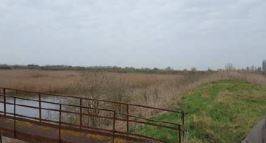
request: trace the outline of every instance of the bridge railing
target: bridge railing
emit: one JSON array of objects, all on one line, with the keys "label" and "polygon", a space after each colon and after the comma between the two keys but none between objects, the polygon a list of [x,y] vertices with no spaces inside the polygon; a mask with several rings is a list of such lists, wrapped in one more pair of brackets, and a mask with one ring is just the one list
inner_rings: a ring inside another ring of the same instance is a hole
[{"label": "bridge railing", "polygon": [[[4,99],[0,101],[3,105],[3,111],[0,111],[4,116],[12,117],[14,120],[14,137],[16,134],[16,119],[28,119],[35,122],[44,123],[55,125],[58,129],[59,142],[61,142],[61,127],[67,127],[71,129],[88,130],[102,134],[107,135],[112,137],[113,143],[116,137],[131,139],[145,139],[152,140],[160,142],[165,142],[159,139],[138,133],[136,133],[129,130],[133,127],[137,127],[150,126],[161,129],[161,128],[168,129],[172,131],[177,133],[177,142],[181,143],[182,139],[184,136],[184,130],[185,114],[182,110],[178,111],[171,110],[153,107],[127,103],[104,100],[84,98],[72,96],[60,95],[56,95],[44,93],[21,90],[6,88],[0,88],[0,94]],[[155,120],[151,118],[147,118],[130,114],[130,108],[139,108],[173,113],[180,115],[176,118],[180,118],[180,123],[174,123],[166,121],[161,121]],[[38,114],[34,116],[24,115],[17,112],[18,107],[21,107],[36,110]],[[52,97],[65,98],[69,98],[74,99],[75,103],[66,103],[59,101],[48,101],[44,100],[44,97],[48,97]],[[107,106],[103,107],[86,105],[87,101],[96,102],[96,105],[98,105],[102,102],[104,104],[112,104],[109,107],[119,107],[117,108],[109,108]],[[55,113],[53,119],[49,118],[44,118],[44,111],[58,112],[57,116]],[[96,119],[96,120],[106,124],[105,126],[93,126],[88,122],[95,121],[88,118]],[[68,122],[64,121],[62,117],[68,116],[66,115],[73,115],[70,117],[75,117],[79,120]],[[34,102],[34,105],[27,105],[17,102],[20,101],[25,101]],[[45,107],[44,104],[49,104],[57,106],[56,108]],[[8,110],[7,106],[13,106],[13,111]],[[25,96],[29,95],[33,95],[30,99]],[[133,126],[129,127],[131,123]],[[125,109],[121,108],[124,107]]]}]

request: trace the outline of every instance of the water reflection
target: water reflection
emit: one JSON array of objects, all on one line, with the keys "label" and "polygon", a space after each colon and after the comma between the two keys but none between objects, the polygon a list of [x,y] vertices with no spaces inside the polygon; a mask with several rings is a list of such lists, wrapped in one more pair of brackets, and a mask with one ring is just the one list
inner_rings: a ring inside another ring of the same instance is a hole
[{"label": "water reflection", "polygon": [[[29,117],[35,118],[39,118],[39,109],[34,109],[34,106],[35,107],[39,108],[39,102],[37,101],[31,101],[17,98],[16,100],[16,104],[18,104],[16,107],[16,114]],[[58,121],[59,119],[59,112],[57,111],[51,111],[42,109],[41,114],[42,112],[42,119],[45,119],[54,121]],[[9,103],[14,104],[14,98],[12,97],[8,97],[7,95],[6,102],[7,102],[6,106],[6,110],[8,114],[14,114],[14,105],[7,104]],[[42,108],[53,109],[59,110],[59,105],[48,103],[43,103],[42,101],[41,106]],[[42,100],[43,101],[58,103],[62,103],[63,101],[55,97],[43,97]],[[4,103],[0,103],[0,111],[4,112]],[[27,98],[27,99],[31,99],[38,100],[38,98],[28,97]],[[24,105],[33,107],[33,108],[20,106],[18,105]],[[1,101],[4,101],[3,98],[4,97],[1,97]]]}]

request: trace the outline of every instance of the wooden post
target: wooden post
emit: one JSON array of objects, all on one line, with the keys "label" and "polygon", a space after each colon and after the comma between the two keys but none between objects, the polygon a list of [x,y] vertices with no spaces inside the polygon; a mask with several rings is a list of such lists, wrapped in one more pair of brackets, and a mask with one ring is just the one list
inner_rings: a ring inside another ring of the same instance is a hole
[{"label": "wooden post", "polygon": [[42,110],[41,107],[42,109],[41,100],[41,93],[38,94],[39,110],[39,122],[42,122]]},{"label": "wooden post", "polygon": [[82,128],[83,124],[83,118],[82,113],[83,115],[82,110],[82,98],[80,98],[80,130]]},{"label": "wooden post", "polygon": [[62,107],[61,102],[59,105],[59,143],[61,143],[61,117],[62,111],[61,113]]},{"label": "wooden post", "polygon": [[4,116],[6,116],[6,89],[4,87],[3,91],[4,99]]},{"label": "wooden post", "polygon": [[14,97],[14,105],[13,109],[14,109],[13,113],[14,119],[14,136],[16,139],[16,97]]}]

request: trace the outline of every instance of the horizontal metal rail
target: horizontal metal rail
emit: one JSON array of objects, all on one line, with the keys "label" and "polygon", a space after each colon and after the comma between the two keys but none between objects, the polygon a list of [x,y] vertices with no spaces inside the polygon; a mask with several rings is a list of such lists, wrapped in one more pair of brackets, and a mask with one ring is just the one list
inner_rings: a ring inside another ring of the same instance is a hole
[{"label": "horizontal metal rail", "polygon": [[[167,122],[163,122],[155,120],[149,119],[144,118],[131,115],[128,116],[132,117],[142,119],[150,122],[148,122],[133,120],[127,120],[130,122],[134,123],[138,123],[150,125],[155,126],[167,128],[171,129],[176,130],[176,128],[169,126],[161,125],[153,123],[150,123],[152,122],[156,122],[163,123],[171,124],[177,126],[181,125],[179,124]],[[14,105],[22,107],[25,107],[33,109],[38,109],[51,111],[58,112],[67,113],[71,114],[80,115],[80,113],[78,112],[69,111],[65,110],[54,109],[50,108],[38,107],[29,105],[25,105],[17,103],[15,104],[10,102],[6,102],[0,101],[0,103],[4,103],[8,105]],[[89,113],[81,113],[86,116],[91,116],[99,118],[112,119],[113,119],[113,117],[102,116],[95,114]],[[118,121],[128,121],[125,119],[119,118],[115,118]],[[20,99],[14,96],[7,96],[13,98]],[[115,111],[108,110],[111,111],[112,113]],[[23,116],[25,117],[30,117],[28,116]],[[25,100],[29,100],[27,99],[22,99]],[[30,98],[29,101],[32,101]],[[84,108],[86,109],[86,107],[81,107]],[[128,115],[126,114],[121,114],[124,115]],[[60,103],[57,104],[60,105]],[[39,118],[34,118],[37,119]],[[17,115],[19,115],[18,113]],[[22,116],[24,115],[20,115]]]},{"label": "horizontal metal rail", "polygon": [[153,107],[144,105],[128,103],[115,101],[100,99],[94,99],[83,97],[79,97],[66,95],[54,94],[41,92],[31,91],[24,90],[18,89],[8,88],[0,87],[0,89],[13,90],[13,91],[29,93],[36,94],[36,95],[39,94],[51,96],[64,97],[69,98],[80,99],[96,101],[111,103],[125,105],[127,105],[139,107],[153,109],[163,111],[171,112],[176,113],[182,113],[185,112],[180,109],[178,110],[173,110],[162,108]]},{"label": "horizontal metal rail", "polygon": [[[114,104],[123,105],[127,107],[127,108],[133,107],[137,107],[147,109],[151,109],[161,111],[169,112],[174,113],[178,113],[180,115],[181,123],[184,127],[185,119],[185,117],[186,113],[180,109],[178,110],[172,110],[161,108],[154,107],[148,106],[143,105],[135,104],[120,102],[106,100],[100,99],[93,99],[82,97],[71,96],[65,95],[54,94],[46,93],[31,91],[21,90],[9,88],[4,88],[0,87],[1,90],[1,88],[3,89],[10,90],[16,93],[20,92],[36,94],[36,95],[43,96],[63,97],[68,98],[77,99],[85,101],[85,100],[94,101],[102,102],[106,103],[110,103]],[[69,104],[64,104],[62,103],[63,106],[67,106],[78,107],[80,106]],[[45,103],[53,104],[57,104],[54,102],[45,101]],[[97,110],[107,110],[108,112],[108,109],[97,108]],[[37,100],[31,99],[33,100],[31,101],[39,101]],[[93,109],[92,106],[91,109]],[[126,109],[128,110],[130,109]],[[128,112],[127,114],[129,114]]]},{"label": "horizontal metal rail", "polygon": [[[111,101],[95,99],[83,98],[72,96],[58,95],[36,92],[7,88],[3,88],[0,91],[0,97],[3,97],[3,101],[0,100],[0,103],[4,104],[4,111],[0,111],[0,113],[4,114],[4,117],[8,116],[14,118],[14,125],[16,119],[19,118],[19,120],[24,119],[28,121],[35,121],[39,123],[47,123],[52,125],[59,129],[59,142],[62,142],[61,135],[61,128],[68,126],[81,130],[83,129],[88,130],[92,130],[96,132],[101,131],[108,132],[108,134],[112,136],[114,143],[115,137],[120,136],[125,138],[146,139],[163,142],[159,139],[146,136],[139,134],[129,132],[129,123],[139,124],[168,129],[175,131],[178,135],[178,142],[181,143],[182,139],[181,133],[184,137],[184,118],[185,114],[182,110],[178,111],[171,110],[159,108],[127,103]],[[138,107],[146,109],[151,109],[168,112],[179,113],[181,118],[182,122],[181,124],[163,121],[160,121],[137,116],[129,114],[129,107],[133,106]],[[87,100],[122,105],[126,107],[126,113],[119,113],[114,110],[110,109],[100,108],[85,106],[82,103]],[[112,129],[107,129],[95,127],[91,127],[90,125],[83,125],[83,117],[92,117],[106,119],[112,121]],[[70,98],[79,99],[79,105],[70,104],[62,103],[47,101],[42,100],[42,97],[48,96],[46,95],[51,96],[65,97]],[[32,117],[16,113],[16,107],[21,107],[38,110],[39,114],[38,117]],[[73,123],[69,123],[62,121],[62,113],[67,114],[72,114],[78,116],[80,120],[78,124]],[[42,111],[46,111],[45,110],[59,113],[58,121],[47,119],[42,118]],[[31,99],[20,97],[18,97],[19,93],[20,92],[37,94],[38,99]],[[116,121],[126,122],[126,131],[120,131],[116,129]],[[26,105],[15,102],[19,99],[20,100],[36,102],[36,106],[30,105]],[[42,103],[49,104],[57,105],[59,109],[50,108],[42,107]],[[90,110],[97,110],[97,112],[102,111],[113,116],[100,115],[96,113],[91,113]],[[7,112],[7,105],[12,106],[14,110],[13,113]],[[71,107],[75,109],[75,111],[64,110],[63,107]],[[119,117],[116,115],[120,115],[126,117],[126,118]],[[13,103],[9,101],[13,98]],[[14,135],[16,131],[14,128]],[[88,113],[84,113],[85,110]]]},{"label": "horizontal metal rail", "polygon": [[[88,109],[95,109],[99,110],[108,111],[112,112],[114,110],[100,108],[96,108],[84,106],[75,105],[71,104],[60,103],[48,101],[43,101],[43,100],[40,102],[48,104],[60,105],[60,104],[64,106],[67,106],[79,108],[80,107]],[[17,99],[29,101],[39,102],[39,100],[34,99],[30,99],[14,96],[9,95],[5,97],[9,97],[13,98],[16,97]],[[0,94],[0,96],[3,96],[3,94]]]}]

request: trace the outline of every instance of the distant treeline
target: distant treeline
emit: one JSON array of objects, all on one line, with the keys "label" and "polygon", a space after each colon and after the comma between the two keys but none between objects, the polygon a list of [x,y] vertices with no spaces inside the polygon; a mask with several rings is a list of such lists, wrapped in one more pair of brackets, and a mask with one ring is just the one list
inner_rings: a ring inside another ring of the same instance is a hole
[{"label": "distant treeline", "polygon": [[170,67],[164,68],[166,69],[152,68],[140,68],[128,67],[108,66],[92,66],[86,67],[82,66],[78,66],[58,65],[48,65],[42,66],[33,64],[25,65],[14,65],[0,64],[0,69],[12,70],[13,69],[24,69],[43,70],[76,70],[95,71],[99,71],[125,73],[132,73],[136,72],[141,73],[174,73],[172,74],[181,73],[204,73],[208,72],[208,73],[212,72],[223,71],[233,71],[246,72],[250,72],[263,73],[263,71],[261,67],[257,67],[253,66],[247,67],[244,69],[238,69],[234,68],[231,64],[226,65],[224,69],[222,69],[214,70],[210,69],[203,71],[198,70],[195,68],[179,70],[176,70]]},{"label": "distant treeline", "polygon": [[[149,73],[172,73],[189,72],[198,72],[196,73],[203,72],[207,72],[205,71],[197,71],[196,67],[189,70],[175,70],[170,67],[164,68],[166,69],[152,68],[142,68],[126,67],[108,66],[92,66],[88,67],[78,66],[58,65],[47,65],[43,66],[31,64],[29,65],[14,65],[0,64],[0,69],[12,70],[13,69],[25,69],[44,70],[77,70],[96,71],[104,71],[111,72],[128,73],[132,72]],[[208,70],[209,72],[213,72],[213,70]]]}]

